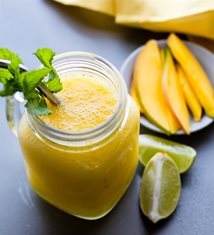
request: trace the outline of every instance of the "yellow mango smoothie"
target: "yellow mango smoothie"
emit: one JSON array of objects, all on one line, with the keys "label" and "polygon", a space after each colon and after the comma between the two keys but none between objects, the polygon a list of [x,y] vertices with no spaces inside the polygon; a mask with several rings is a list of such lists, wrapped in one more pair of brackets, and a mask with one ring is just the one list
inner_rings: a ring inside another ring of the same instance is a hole
[{"label": "yellow mango smoothie", "polygon": [[[49,108],[52,110],[52,114],[44,116],[36,117],[25,113],[22,118],[19,125],[18,136],[24,157],[27,175],[32,188],[44,199],[58,208],[75,216],[87,219],[96,219],[101,217],[108,213],[117,203],[123,195],[130,183],[135,173],[138,160],[139,111],[137,106],[130,96],[128,96],[124,83],[116,72],[116,78],[108,73],[103,77],[101,73],[95,75],[88,70],[84,72],[84,68],[78,72],[61,70],[56,65],[56,69],[60,76],[64,88],[56,94],[61,103],[58,107],[48,104]],[[62,65],[61,59],[57,64],[61,69]],[[87,60],[84,56],[83,61]]]},{"label": "yellow mango smoothie", "polygon": [[89,78],[65,78],[63,82],[63,90],[57,94],[60,100],[61,104],[59,107],[49,104],[49,108],[52,110],[52,114],[50,115],[43,116],[42,119],[46,124],[55,127],[55,128],[70,131],[81,131],[93,128],[104,122],[106,119],[112,115],[115,109],[118,102],[118,97],[107,87],[98,80],[93,79]]}]

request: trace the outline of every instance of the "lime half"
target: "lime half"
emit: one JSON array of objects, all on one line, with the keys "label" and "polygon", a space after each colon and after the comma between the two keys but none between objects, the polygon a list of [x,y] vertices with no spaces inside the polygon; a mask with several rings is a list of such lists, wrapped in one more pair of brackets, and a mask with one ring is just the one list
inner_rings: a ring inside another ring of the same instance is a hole
[{"label": "lime half", "polygon": [[139,161],[145,166],[154,155],[158,152],[167,153],[169,157],[173,159],[177,166],[180,173],[182,173],[188,170],[192,165],[195,159],[196,155],[196,151],[192,148],[186,145],[181,144],[174,142],[158,137],[150,135],[144,134],[145,135],[140,135],[139,140]]},{"label": "lime half", "polygon": [[172,159],[165,154],[161,153],[157,153],[149,162],[146,166],[143,175],[140,193],[140,202],[141,208],[144,214],[154,223],[158,222],[160,220],[169,216],[175,209],[179,200],[180,196],[181,186],[180,175],[176,165]]}]

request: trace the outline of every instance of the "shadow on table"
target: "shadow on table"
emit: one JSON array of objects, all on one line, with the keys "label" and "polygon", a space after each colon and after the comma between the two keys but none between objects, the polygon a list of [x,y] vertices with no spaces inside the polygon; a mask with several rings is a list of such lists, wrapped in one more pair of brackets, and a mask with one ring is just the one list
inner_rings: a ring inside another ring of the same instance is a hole
[{"label": "shadow on table", "polygon": [[68,235],[72,234],[77,235],[117,235],[121,234],[132,235],[145,234],[146,232],[142,226],[142,221],[136,218],[141,218],[141,212],[139,206],[139,187],[141,179],[137,173],[134,179],[128,190],[119,203],[110,213],[103,218],[96,220],[92,221],[80,219],[63,212],[54,207],[47,203],[39,197],[34,193],[32,191],[32,197],[35,205],[37,217],[38,215],[41,219],[40,220],[42,230],[42,234],[51,235],[60,235],[58,234]]},{"label": "shadow on table", "polygon": [[195,132],[189,135],[175,135],[167,136],[164,134],[156,133],[146,128],[141,126],[141,134],[148,134],[157,136],[177,142],[188,145],[193,146],[194,144],[194,148],[198,148],[205,143],[210,141],[210,134],[214,132],[214,123],[212,123],[212,124],[201,130],[197,132]]},{"label": "shadow on table", "polygon": [[177,210],[168,218],[159,222],[156,224],[154,224],[145,217],[141,211],[139,201],[139,193],[142,173],[143,169],[141,165],[139,164],[135,177],[128,190],[115,208],[107,215],[105,217],[98,220],[90,221],[77,218],[61,211],[47,203],[42,199],[32,192],[33,196],[33,199],[37,213],[36,214],[42,219],[40,219],[42,234],[51,235],[60,235],[58,234],[68,235],[72,234],[77,235],[117,235],[121,234],[128,235],[141,235],[162,234],[166,231],[168,226],[173,223],[176,228],[176,222]]}]

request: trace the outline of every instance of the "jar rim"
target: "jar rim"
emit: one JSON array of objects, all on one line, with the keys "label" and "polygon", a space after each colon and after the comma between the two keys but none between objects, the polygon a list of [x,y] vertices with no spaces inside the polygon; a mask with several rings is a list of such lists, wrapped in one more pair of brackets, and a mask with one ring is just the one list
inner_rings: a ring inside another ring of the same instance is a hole
[{"label": "jar rim", "polygon": [[[27,118],[30,124],[33,120],[34,124],[33,127],[30,125],[33,130],[39,131],[40,134],[44,134],[46,136],[55,138],[59,139],[63,141],[73,141],[77,142],[86,139],[95,138],[99,136],[102,132],[110,126],[114,120],[118,119],[124,112],[126,106],[127,100],[127,89],[124,80],[122,76],[116,67],[110,62],[104,58],[95,54],[88,52],[84,52],[78,51],[76,52],[68,52],[64,53],[54,56],[53,64],[54,68],[61,60],[64,61],[68,58],[73,59],[77,58],[82,61],[92,60],[93,63],[98,63],[106,69],[108,69],[113,72],[114,78],[118,79],[119,85],[119,90],[118,103],[112,115],[108,117],[105,121],[94,127],[89,129],[78,131],[71,131],[58,129],[52,126],[46,124],[40,119],[37,116],[27,113]],[[38,126],[35,129],[35,123]]]}]

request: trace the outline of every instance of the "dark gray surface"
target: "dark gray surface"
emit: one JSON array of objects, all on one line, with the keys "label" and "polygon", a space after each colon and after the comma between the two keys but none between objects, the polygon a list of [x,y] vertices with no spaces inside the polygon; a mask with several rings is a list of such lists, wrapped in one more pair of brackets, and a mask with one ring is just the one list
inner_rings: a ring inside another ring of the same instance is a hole
[{"label": "dark gray surface", "polygon": [[[145,234],[176,235],[214,235],[214,124],[205,129],[188,137],[175,137],[171,139],[191,145],[199,152],[195,163],[190,171],[182,177],[183,188],[180,202],[176,211],[170,218],[155,225],[149,222],[142,214],[139,209],[138,194],[142,171],[140,166],[128,191],[114,210],[102,219],[95,221],[85,221],[66,214],[51,206],[41,199],[30,189],[26,178],[22,156],[17,140],[12,134],[6,124],[4,112],[4,100],[0,98],[0,235],[82,235],[86,234],[99,235],[141,235]],[[164,36],[139,30],[116,26],[111,18],[76,8],[62,6],[51,1],[33,0],[0,0],[0,47],[7,47],[19,53],[23,58],[27,66],[34,67],[38,65],[37,61],[30,54],[39,47],[49,46],[59,53],[67,51],[80,50],[96,53],[106,58],[119,68],[124,60],[132,50],[141,45],[151,37],[160,38]]]}]

